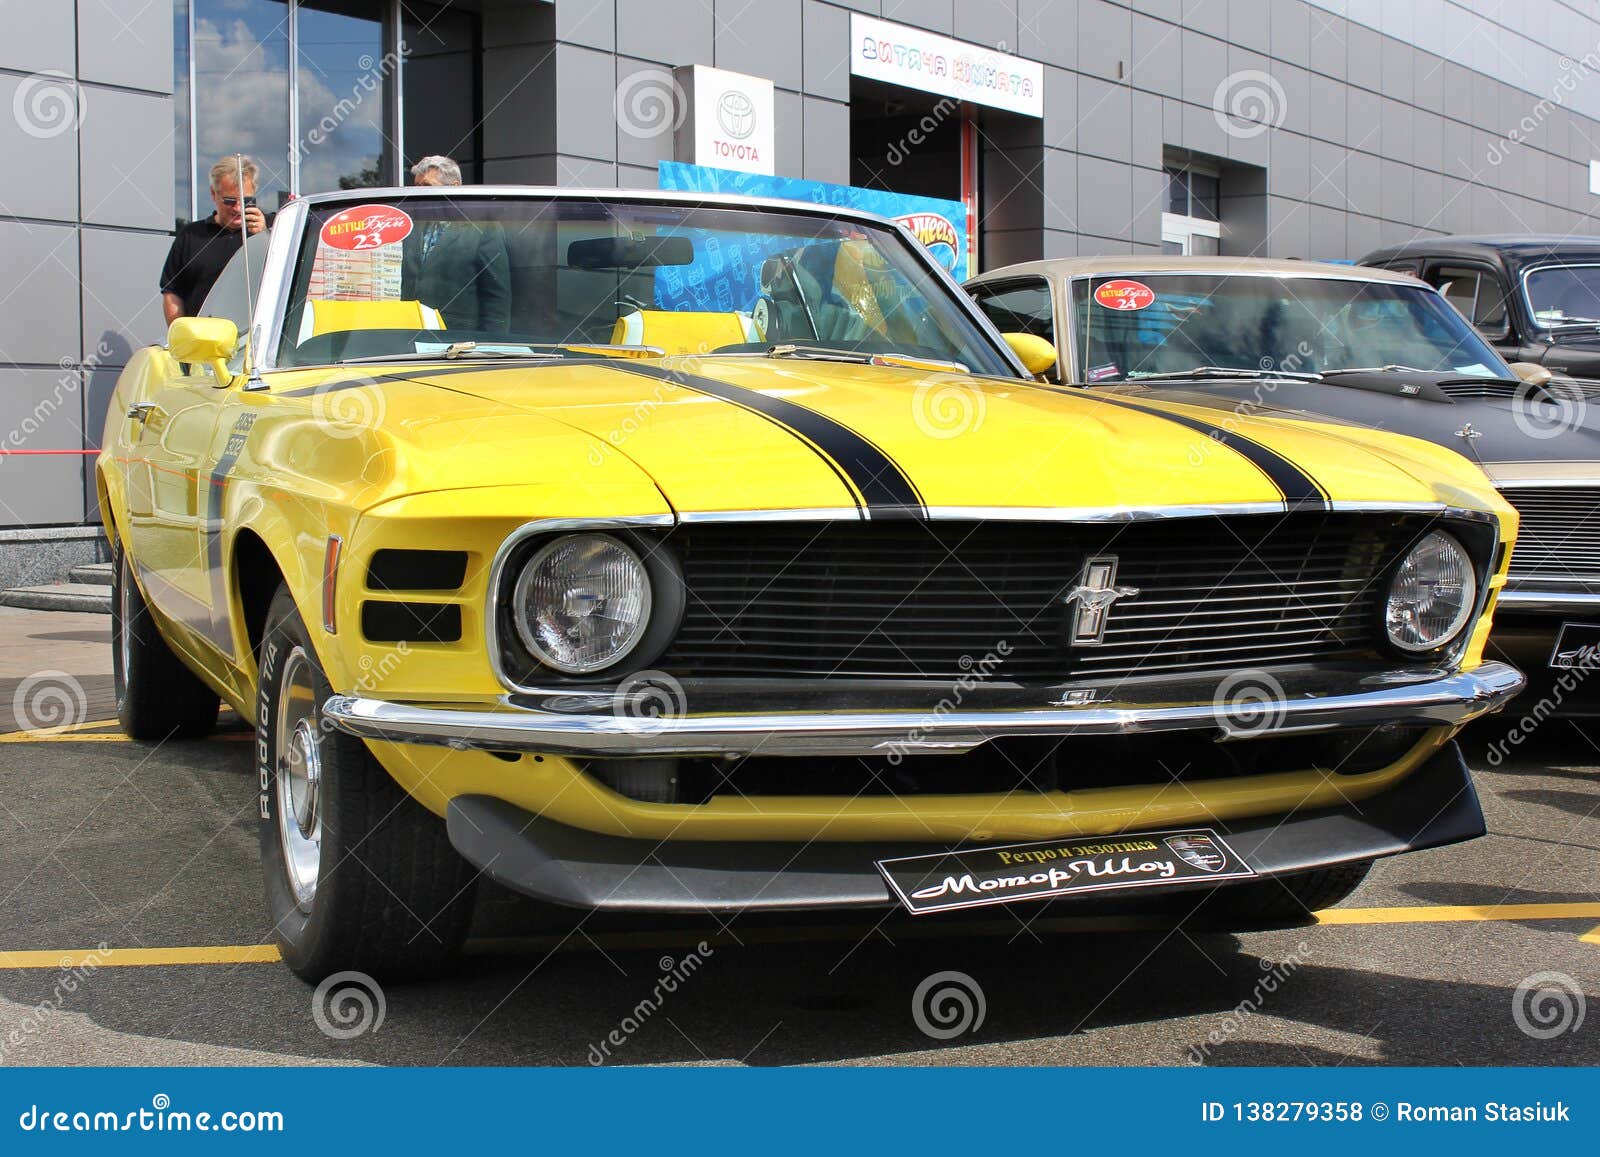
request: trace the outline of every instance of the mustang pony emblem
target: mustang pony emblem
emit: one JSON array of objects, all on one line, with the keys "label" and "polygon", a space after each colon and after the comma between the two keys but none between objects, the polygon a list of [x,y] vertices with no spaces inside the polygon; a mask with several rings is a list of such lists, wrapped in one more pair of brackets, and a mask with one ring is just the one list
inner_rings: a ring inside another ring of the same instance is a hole
[{"label": "mustang pony emblem", "polygon": [[1109,555],[1092,558],[1086,561],[1079,584],[1065,596],[1064,603],[1076,606],[1069,634],[1070,641],[1077,645],[1096,645],[1102,643],[1111,607],[1119,599],[1136,597],[1140,592],[1138,587],[1116,586],[1117,556]]}]

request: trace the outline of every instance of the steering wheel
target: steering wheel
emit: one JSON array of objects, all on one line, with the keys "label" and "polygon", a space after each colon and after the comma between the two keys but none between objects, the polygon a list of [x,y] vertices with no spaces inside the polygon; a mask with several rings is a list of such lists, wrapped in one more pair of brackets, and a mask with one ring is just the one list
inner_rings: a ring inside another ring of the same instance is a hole
[{"label": "steering wheel", "polygon": [[767,341],[776,313],[776,302],[770,294],[762,293],[757,297],[750,310],[751,323],[760,341]]}]

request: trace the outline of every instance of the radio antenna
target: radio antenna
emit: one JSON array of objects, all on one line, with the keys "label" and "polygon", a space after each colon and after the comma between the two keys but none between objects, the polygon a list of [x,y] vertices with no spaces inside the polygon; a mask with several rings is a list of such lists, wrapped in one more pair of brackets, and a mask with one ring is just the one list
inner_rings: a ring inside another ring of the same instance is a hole
[{"label": "radio antenna", "polygon": [[245,205],[243,155],[237,152],[234,157],[236,164],[236,184],[241,210],[240,225],[242,244],[247,315],[243,371],[248,380],[253,368],[253,337],[255,322],[252,279],[251,256],[249,249],[250,236],[246,216],[248,209]]}]

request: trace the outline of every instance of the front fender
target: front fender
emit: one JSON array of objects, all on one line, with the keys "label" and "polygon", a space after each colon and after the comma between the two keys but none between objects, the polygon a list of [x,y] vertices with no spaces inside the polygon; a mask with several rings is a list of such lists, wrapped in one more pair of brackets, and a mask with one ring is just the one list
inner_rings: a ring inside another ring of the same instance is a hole
[{"label": "front fender", "polygon": [[126,416],[133,403],[152,398],[180,373],[180,368],[163,346],[147,346],[136,351],[119,374],[104,416],[99,445],[101,450],[95,461],[95,481],[97,494],[105,519],[106,534],[111,547],[125,547],[128,523],[126,467],[138,441],[138,426]]},{"label": "front fender", "polygon": [[348,651],[323,629],[322,612],[322,574],[329,536],[337,536],[348,542],[355,520],[350,508],[311,497],[277,491],[247,481],[230,485],[225,504],[223,547],[223,575],[227,594],[229,624],[238,665],[248,689],[254,692],[257,673],[247,616],[246,595],[252,579],[241,571],[257,557],[241,540],[252,535],[270,556],[271,563],[293,598],[324,671],[334,689],[349,685]]}]

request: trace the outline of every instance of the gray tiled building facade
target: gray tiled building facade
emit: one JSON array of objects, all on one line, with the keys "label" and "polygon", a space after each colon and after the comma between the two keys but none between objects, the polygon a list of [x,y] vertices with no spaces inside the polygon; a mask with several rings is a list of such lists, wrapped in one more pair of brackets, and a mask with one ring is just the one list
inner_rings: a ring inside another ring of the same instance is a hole
[{"label": "gray tiled building facade", "polygon": [[[264,163],[263,185],[314,193],[338,180],[393,182],[418,154],[452,151],[473,179],[489,182],[654,187],[657,161],[673,159],[674,134],[621,123],[617,94],[655,76],[670,93],[671,68],[697,63],[771,78],[776,88],[776,167],[778,174],[926,192],[954,178],[939,149],[893,164],[884,146],[904,118],[917,119],[934,98],[851,77],[850,10],[1026,57],[1044,65],[1044,117],[977,111],[979,259],[983,268],[1032,257],[1161,250],[1176,170],[1212,181],[1221,252],[1346,259],[1419,232],[1594,231],[1590,167],[1600,150],[1600,12],[1561,0],[1136,0],[455,0],[0,0],[0,146],[13,165],[0,193],[0,252],[7,275],[0,312],[0,535],[15,542],[17,528],[69,526],[95,520],[90,466],[111,381],[132,351],[164,334],[155,281],[176,221],[210,211],[203,173],[218,152],[244,147]],[[341,51],[381,79],[366,99],[340,68]],[[335,146],[306,147],[307,133],[338,112]]]}]

